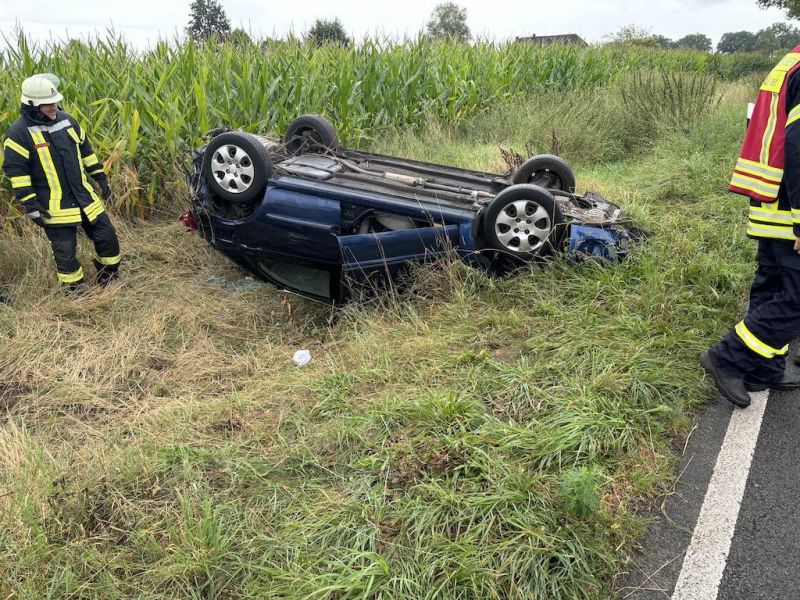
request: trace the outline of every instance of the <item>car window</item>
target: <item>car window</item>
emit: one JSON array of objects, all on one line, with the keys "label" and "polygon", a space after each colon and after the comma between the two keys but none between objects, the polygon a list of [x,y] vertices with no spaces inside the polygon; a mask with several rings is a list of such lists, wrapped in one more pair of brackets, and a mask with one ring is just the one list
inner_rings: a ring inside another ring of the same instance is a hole
[{"label": "car window", "polygon": [[259,270],[270,278],[292,290],[326,298],[330,298],[331,290],[331,275],[330,271],[298,262],[293,262],[275,259],[260,259],[257,265]]}]

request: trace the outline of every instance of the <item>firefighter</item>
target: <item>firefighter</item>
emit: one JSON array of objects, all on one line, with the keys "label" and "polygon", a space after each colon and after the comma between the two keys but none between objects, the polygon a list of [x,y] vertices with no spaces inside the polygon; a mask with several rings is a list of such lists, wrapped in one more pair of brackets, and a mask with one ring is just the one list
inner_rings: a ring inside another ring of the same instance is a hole
[{"label": "firefighter", "polygon": [[770,73],[760,89],[729,188],[732,192],[746,196],[750,201],[747,235],[757,240],[757,267],[751,288],[748,314],[720,342],[702,354],[700,363],[712,376],[719,391],[734,404],[744,408],[750,404],[749,392],[769,389],[788,390],[800,388],[800,378],[785,373],[788,344],[800,334],[800,46],[796,46]]},{"label": "firefighter", "polygon": [[[60,109],[59,104],[64,98],[58,91],[58,78],[51,74],[40,74],[25,79],[22,84],[20,117],[10,126],[3,145],[4,155],[3,169],[10,182],[16,198],[21,204],[26,216],[43,229],[51,244],[59,282],[69,293],[82,291],[85,279],[83,270],[77,259],[77,229],[80,224],[95,246],[96,281],[104,285],[116,279],[121,259],[117,235],[102,202],[109,199],[112,193],[102,164],[92,149],[85,132],[74,118]],[[100,196],[95,190],[90,178],[99,186]]]}]

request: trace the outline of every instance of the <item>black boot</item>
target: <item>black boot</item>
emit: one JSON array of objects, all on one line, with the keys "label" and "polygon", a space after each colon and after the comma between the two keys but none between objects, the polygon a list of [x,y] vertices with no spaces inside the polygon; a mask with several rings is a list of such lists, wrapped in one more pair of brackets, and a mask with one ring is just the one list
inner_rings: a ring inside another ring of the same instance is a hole
[{"label": "black boot", "polygon": [[737,406],[744,408],[750,405],[751,399],[745,387],[743,378],[730,376],[721,371],[712,356],[708,349],[702,353],[700,360],[702,366],[713,378],[717,388],[724,397]]},{"label": "black boot", "polygon": [[753,377],[745,376],[744,380],[745,390],[753,392],[759,392],[769,389],[777,391],[790,391],[800,389],[800,376],[791,374],[785,372],[779,381],[766,381]]},{"label": "black boot", "polygon": [[94,264],[96,268],[96,283],[104,288],[118,279],[118,265],[104,265],[94,259]]},{"label": "black boot", "polygon": [[81,278],[81,280],[73,283],[67,284],[62,284],[62,289],[67,297],[77,297],[85,295],[87,292],[87,287],[85,284],[85,280]]}]

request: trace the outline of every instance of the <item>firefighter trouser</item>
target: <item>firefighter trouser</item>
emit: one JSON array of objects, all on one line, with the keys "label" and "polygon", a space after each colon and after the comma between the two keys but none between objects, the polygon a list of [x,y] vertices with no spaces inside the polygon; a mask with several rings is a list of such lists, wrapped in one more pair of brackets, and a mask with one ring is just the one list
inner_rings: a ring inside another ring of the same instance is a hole
[{"label": "firefighter trouser", "polygon": [[721,342],[710,350],[720,368],[732,377],[745,375],[765,381],[778,381],[783,375],[788,344],[794,339],[800,337],[800,255],[794,251],[792,241],[773,239],[759,239],[757,259],[758,264],[751,290],[749,311],[747,315]]},{"label": "firefighter trouser", "polygon": [[[64,227],[56,227],[44,226],[45,232],[51,244],[56,265],[59,281],[64,285],[71,286],[83,282],[84,276],[82,268],[77,259],[77,225]],[[98,275],[103,276],[117,271],[120,261],[120,248],[115,230],[106,212],[104,212],[92,223],[83,215],[81,226],[94,245],[96,253],[96,263],[98,267]]]}]

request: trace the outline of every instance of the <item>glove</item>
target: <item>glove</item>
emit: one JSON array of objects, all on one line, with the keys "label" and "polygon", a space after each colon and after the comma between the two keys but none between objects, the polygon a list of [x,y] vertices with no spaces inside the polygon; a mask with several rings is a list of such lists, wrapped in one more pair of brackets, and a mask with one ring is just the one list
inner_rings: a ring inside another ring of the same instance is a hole
[{"label": "glove", "polygon": [[32,220],[37,226],[44,227],[44,222],[42,218],[41,212],[37,210],[32,212],[26,213],[26,216]]},{"label": "glove", "polygon": [[99,181],[100,190],[101,192],[101,196],[104,201],[108,200],[112,196],[112,191],[107,178],[104,178]]}]

